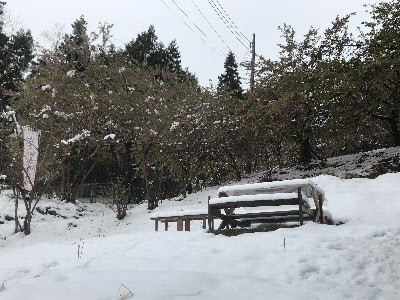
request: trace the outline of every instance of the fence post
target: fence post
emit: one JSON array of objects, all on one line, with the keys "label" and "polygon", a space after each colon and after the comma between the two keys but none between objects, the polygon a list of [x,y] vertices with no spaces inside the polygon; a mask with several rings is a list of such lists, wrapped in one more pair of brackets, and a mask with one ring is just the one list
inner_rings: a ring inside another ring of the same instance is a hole
[{"label": "fence post", "polygon": [[298,189],[299,211],[299,216],[300,226],[304,225],[303,224],[303,206],[302,191],[300,186]]},{"label": "fence post", "polygon": [[208,196],[208,228],[210,232],[212,228],[212,219],[210,207],[210,200],[211,198],[212,197]]},{"label": "fence post", "polygon": [[318,194],[318,198],[320,213],[319,218],[320,216],[320,223],[322,224],[324,223],[323,208],[323,196],[320,194]]}]

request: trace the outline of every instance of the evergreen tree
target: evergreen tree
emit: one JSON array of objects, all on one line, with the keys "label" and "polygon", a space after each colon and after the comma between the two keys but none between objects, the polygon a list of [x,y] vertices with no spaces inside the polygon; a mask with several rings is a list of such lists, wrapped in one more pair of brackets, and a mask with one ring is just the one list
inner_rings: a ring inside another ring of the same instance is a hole
[{"label": "evergreen tree", "polygon": [[171,72],[176,74],[179,81],[180,82],[186,82],[192,85],[193,86],[198,86],[198,81],[195,75],[191,73],[188,69],[189,68],[184,69],[182,68],[181,61],[181,56],[178,45],[177,46],[176,40],[172,40],[166,49],[167,55],[168,70]]},{"label": "evergreen tree", "polygon": [[69,35],[65,35],[64,40],[59,49],[64,53],[66,62],[73,64],[78,72],[83,72],[86,68],[85,66],[87,65],[90,59],[89,39],[87,31],[87,23],[83,15],[72,24],[73,33]]},{"label": "evergreen tree", "polygon": [[162,69],[167,66],[168,55],[163,44],[159,42],[153,25],[151,25],[147,31],[143,32],[137,36],[137,38],[128,43],[125,48],[125,54],[127,58],[128,62],[135,64],[142,65],[149,67],[158,67]]},{"label": "evergreen tree", "polygon": [[8,35],[4,30],[4,4],[0,3],[0,82],[0,97],[2,105],[2,109],[5,111],[11,97],[11,94],[16,92],[20,83],[22,82],[24,73],[29,67],[33,59],[33,39],[30,31],[19,30],[14,34]]},{"label": "evergreen tree", "polygon": [[[175,40],[171,41],[166,48],[163,43],[159,42],[153,25],[151,25],[147,31],[140,33],[137,37],[127,44],[124,51],[124,55],[128,63],[133,65],[140,66],[147,68],[154,68],[163,71],[165,70],[176,75],[172,77],[180,82],[186,82],[193,86],[198,86],[198,81],[195,75],[189,72],[187,68],[183,69],[181,62],[181,56],[178,45]],[[157,78],[167,79],[161,73],[157,75]]]},{"label": "evergreen tree", "polygon": [[220,76],[219,77],[218,90],[222,92],[228,92],[233,96],[239,99],[243,99],[243,90],[241,87],[241,81],[238,70],[238,65],[236,61],[234,53],[230,51],[227,56],[224,65],[225,73]]},{"label": "evergreen tree", "polygon": [[183,72],[181,64],[181,55],[177,45],[176,40],[172,40],[174,41],[171,41],[166,50],[167,51],[168,63],[168,69],[172,72],[182,75]]},{"label": "evergreen tree", "polygon": [[14,34],[7,34],[4,29],[4,3],[0,2],[0,88],[0,161],[0,174],[10,174],[7,170],[10,165],[10,149],[7,148],[6,141],[15,127],[9,123],[10,119],[10,115],[8,113],[11,98],[17,93],[20,85],[24,79],[24,74],[29,68],[34,56],[33,53],[33,40],[30,31],[19,30]]}]

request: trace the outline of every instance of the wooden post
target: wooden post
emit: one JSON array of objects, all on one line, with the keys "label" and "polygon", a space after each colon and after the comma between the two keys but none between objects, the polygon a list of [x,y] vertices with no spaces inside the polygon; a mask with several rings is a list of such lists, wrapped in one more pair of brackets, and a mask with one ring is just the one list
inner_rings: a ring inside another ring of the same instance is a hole
[{"label": "wooden post", "polygon": [[158,219],[155,219],[155,231],[158,231]]},{"label": "wooden post", "polygon": [[311,186],[312,190],[312,195],[315,205],[316,209],[316,213],[314,215],[314,222],[318,223],[320,214],[320,209],[318,197],[317,191],[313,188]]},{"label": "wooden post", "polygon": [[189,231],[190,233],[190,220],[188,219],[186,220],[185,221],[185,231]]},{"label": "wooden post", "polygon": [[165,222],[165,231],[168,231],[168,222]]},{"label": "wooden post", "polygon": [[212,229],[212,219],[210,207],[210,200],[211,198],[212,197],[208,196],[208,227],[210,232]]},{"label": "wooden post", "polygon": [[300,226],[304,225],[303,224],[303,204],[302,193],[301,188],[298,188],[298,192],[299,206],[299,216]]},{"label": "wooden post", "polygon": [[250,92],[252,93],[254,89],[255,75],[255,55],[256,57],[255,48],[255,34],[253,34],[253,40],[251,44],[251,51],[252,55],[251,60],[251,68],[250,85]]},{"label": "wooden post", "polygon": [[323,208],[323,196],[320,194],[318,194],[318,200],[320,213],[319,215],[320,223],[322,224],[324,223]]},{"label": "wooden post", "polygon": [[178,219],[177,222],[177,231],[183,231],[183,219]]},{"label": "wooden post", "polygon": [[206,229],[206,220],[208,219],[204,218],[203,221],[203,229]]}]

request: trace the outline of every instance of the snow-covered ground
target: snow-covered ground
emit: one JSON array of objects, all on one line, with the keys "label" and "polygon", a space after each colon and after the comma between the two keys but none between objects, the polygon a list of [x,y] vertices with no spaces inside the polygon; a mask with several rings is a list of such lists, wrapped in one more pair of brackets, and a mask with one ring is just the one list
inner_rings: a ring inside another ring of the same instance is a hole
[{"label": "snow-covered ground", "polygon": [[[61,216],[35,214],[31,237],[25,237],[21,234],[12,235],[14,221],[6,221],[4,225],[0,225],[0,299],[86,299],[238,299],[400,299],[400,173],[381,175],[375,179],[341,179],[331,176],[319,176],[312,179],[325,191],[333,217],[346,223],[340,226],[332,226],[309,223],[302,227],[281,229],[273,232],[250,233],[232,237],[209,234],[201,228],[201,222],[193,222],[191,232],[177,232],[174,226],[167,232],[154,232],[154,225],[144,204],[132,208],[127,218],[121,222],[116,219],[114,213],[102,204],[64,204],[48,199],[39,204],[43,213],[47,208]],[[182,201],[164,201],[155,212],[176,211],[182,209],[204,209],[207,202],[207,196],[216,196],[217,189],[209,189],[192,195]],[[0,212],[13,216],[12,201],[3,193],[0,203]],[[78,259],[78,244],[82,254]],[[134,296],[129,296],[128,288]],[[287,245],[284,250],[283,239]]]},{"label": "snow-covered ground", "polygon": [[256,174],[252,174],[251,178],[262,181],[307,178],[322,175],[332,175],[341,178],[346,178],[361,177],[374,178],[382,174],[387,173],[400,172],[400,147],[392,147],[390,148],[380,149],[371,151],[329,158],[324,161],[313,161],[310,168],[309,166],[305,167],[300,165],[288,168],[274,169]]}]

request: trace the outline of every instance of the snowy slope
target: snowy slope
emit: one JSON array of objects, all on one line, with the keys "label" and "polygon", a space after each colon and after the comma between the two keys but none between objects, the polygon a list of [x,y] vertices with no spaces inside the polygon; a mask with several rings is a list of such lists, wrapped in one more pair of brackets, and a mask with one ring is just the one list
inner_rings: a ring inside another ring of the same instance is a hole
[{"label": "snowy slope", "polygon": [[257,181],[284,180],[287,179],[308,178],[320,175],[333,175],[342,178],[350,178],[359,177],[374,178],[379,175],[387,173],[400,172],[400,147],[392,147],[390,148],[380,149],[366,152],[329,158],[324,161],[313,161],[311,165],[306,167],[300,165],[288,168],[275,169],[257,174],[252,174],[251,178],[256,178]]},{"label": "snowy slope", "polygon": [[[400,299],[400,173],[385,174],[375,179],[341,179],[331,176],[319,176],[311,179],[325,191],[333,217],[347,222],[340,226],[331,226],[308,223],[303,227],[229,237],[210,234],[201,229],[201,222],[192,224],[193,232],[177,232],[173,226],[169,232],[155,232],[144,203],[131,209],[127,220],[117,221],[113,213],[101,204],[81,204],[77,207],[48,200],[41,203],[43,210],[46,206],[58,208],[58,213],[68,218],[46,215],[36,215],[32,235],[25,238],[21,235],[11,235],[13,221],[0,226],[0,299],[120,299],[131,290],[134,295],[131,299]],[[185,201],[164,201],[155,213],[185,209],[201,209],[205,207],[208,197],[217,195],[216,188],[190,195]],[[0,210],[12,211],[10,200],[3,195],[0,204]],[[78,244],[83,247],[81,259],[77,257]],[[282,248],[285,237],[286,249]]]}]

